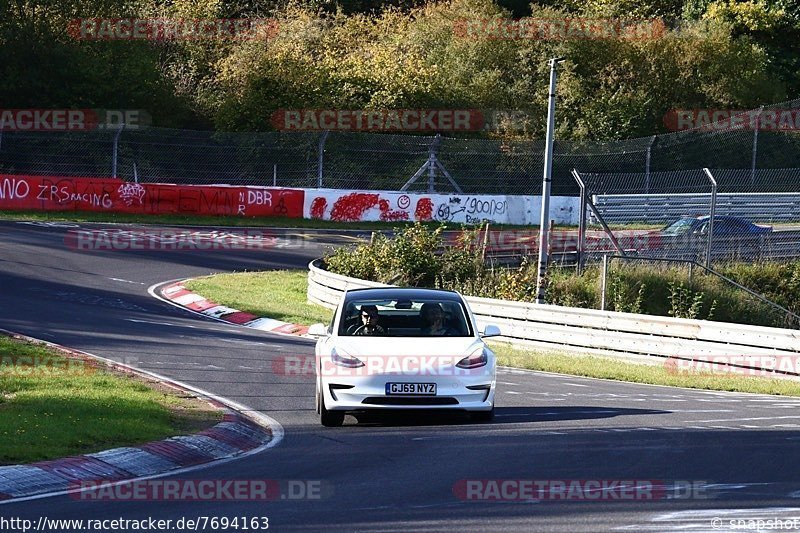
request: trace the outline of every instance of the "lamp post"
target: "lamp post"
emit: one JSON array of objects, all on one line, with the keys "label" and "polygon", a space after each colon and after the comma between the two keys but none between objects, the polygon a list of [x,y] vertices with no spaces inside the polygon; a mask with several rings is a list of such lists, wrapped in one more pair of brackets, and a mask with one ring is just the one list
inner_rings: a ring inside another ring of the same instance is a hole
[{"label": "lamp post", "polygon": [[557,65],[567,59],[562,57],[549,59],[550,71],[546,141],[542,190],[539,248],[539,257],[537,275],[537,291],[536,304],[545,304],[545,279],[548,261],[548,244],[550,215],[549,210],[552,175],[553,142],[556,87],[557,77]]}]

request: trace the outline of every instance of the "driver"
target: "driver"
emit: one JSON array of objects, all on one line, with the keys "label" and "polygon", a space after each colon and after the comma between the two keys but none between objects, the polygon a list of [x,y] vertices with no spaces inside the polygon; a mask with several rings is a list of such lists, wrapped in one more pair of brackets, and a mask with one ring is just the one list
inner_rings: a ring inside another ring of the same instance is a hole
[{"label": "driver", "polygon": [[371,304],[361,306],[360,310],[362,322],[362,325],[355,330],[353,334],[361,336],[366,335],[386,335],[385,329],[378,324],[380,318],[377,307]]}]

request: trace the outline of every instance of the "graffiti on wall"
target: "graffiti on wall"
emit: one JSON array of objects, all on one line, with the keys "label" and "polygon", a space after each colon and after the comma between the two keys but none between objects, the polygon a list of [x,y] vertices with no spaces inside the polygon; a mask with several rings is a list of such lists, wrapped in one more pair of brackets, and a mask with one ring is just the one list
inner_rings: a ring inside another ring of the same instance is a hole
[{"label": "graffiti on wall", "polygon": [[0,176],[0,208],[15,210],[25,209],[62,211],[66,210],[89,211],[109,211],[136,214],[178,214],[199,215],[278,216],[298,218],[303,217],[304,191],[299,189],[273,189],[254,187],[205,186],[129,183],[121,180],[98,178],[67,178],[40,176]]},{"label": "graffiti on wall", "polygon": [[497,222],[507,222],[510,209],[508,197],[500,196],[492,196],[421,194],[407,194],[390,192],[308,191],[309,199],[306,214],[307,218],[332,220],[342,222],[355,221],[434,221],[476,224],[484,221]]}]

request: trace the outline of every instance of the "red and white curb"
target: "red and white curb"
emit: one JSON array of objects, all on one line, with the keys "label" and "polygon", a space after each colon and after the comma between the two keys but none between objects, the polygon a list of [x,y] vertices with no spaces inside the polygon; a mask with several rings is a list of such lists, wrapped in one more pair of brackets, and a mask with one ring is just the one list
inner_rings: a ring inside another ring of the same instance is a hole
[{"label": "red and white curb", "polygon": [[[269,318],[258,316],[215,303],[198,294],[192,292],[185,287],[186,279],[175,282],[170,282],[159,290],[162,298],[175,305],[189,310],[221,321],[275,333],[299,336],[306,335],[309,326],[289,323]],[[156,294],[155,287],[151,287],[151,294]]]},{"label": "red and white curb", "polygon": [[134,446],[117,448],[94,453],[22,465],[0,466],[0,504],[81,492],[81,482],[104,482],[123,483],[184,473],[239,459],[275,446],[283,439],[283,427],[275,420],[238,403],[155,373],[134,368],[94,354],[65,348],[56,344],[2,330],[4,334],[49,346],[62,352],[68,357],[97,360],[109,368],[153,379],[183,392],[190,392],[214,406],[226,410],[222,422],[194,435],[178,436]]}]

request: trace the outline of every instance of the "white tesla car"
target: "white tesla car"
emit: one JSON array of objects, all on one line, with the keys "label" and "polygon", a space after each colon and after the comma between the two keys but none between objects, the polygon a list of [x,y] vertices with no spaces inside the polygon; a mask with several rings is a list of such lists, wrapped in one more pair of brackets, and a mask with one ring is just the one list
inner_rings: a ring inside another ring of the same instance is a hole
[{"label": "white tesla car", "polygon": [[316,323],[309,328],[309,334],[316,337],[316,407],[323,426],[341,426],[345,413],[379,409],[455,409],[469,411],[476,420],[489,421],[493,418],[496,380],[496,356],[481,339],[501,334],[496,326],[486,326],[483,332],[478,332],[473,313],[461,295],[451,291],[410,288],[378,288],[352,290],[345,292],[329,327]]}]

